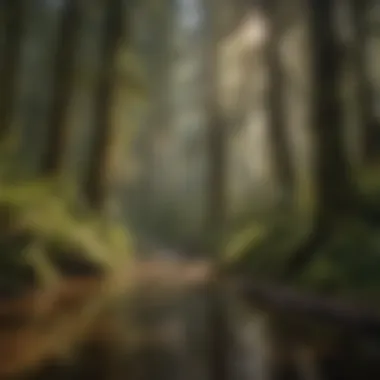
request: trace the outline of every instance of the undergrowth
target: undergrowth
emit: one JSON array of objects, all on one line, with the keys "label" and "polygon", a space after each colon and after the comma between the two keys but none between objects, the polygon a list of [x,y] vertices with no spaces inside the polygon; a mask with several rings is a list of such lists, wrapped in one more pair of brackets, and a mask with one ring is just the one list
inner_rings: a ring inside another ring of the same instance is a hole
[{"label": "undergrowth", "polygon": [[101,217],[90,212],[84,212],[77,207],[74,193],[68,190],[63,195],[62,186],[55,181],[41,180],[42,181],[26,182],[21,181],[5,184],[0,188],[0,241],[2,253],[0,257],[0,271],[19,266],[22,277],[21,267],[32,266],[37,274],[40,281],[46,282],[54,279],[57,274],[49,256],[49,249],[52,245],[61,247],[60,251],[61,255],[73,256],[93,263],[107,270],[114,269],[131,258],[132,250],[130,237],[123,227],[105,220]]}]

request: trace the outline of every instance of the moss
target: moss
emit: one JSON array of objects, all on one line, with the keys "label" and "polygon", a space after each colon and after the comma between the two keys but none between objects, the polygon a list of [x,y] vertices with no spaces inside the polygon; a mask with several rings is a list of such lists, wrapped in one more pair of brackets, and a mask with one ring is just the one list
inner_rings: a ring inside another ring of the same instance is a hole
[{"label": "moss", "polygon": [[26,265],[32,265],[40,281],[45,282],[53,281],[64,266],[66,271],[71,264],[71,271],[88,272],[91,267],[93,274],[107,271],[117,268],[122,261],[124,266],[132,250],[130,237],[121,226],[105,223],[99,216],[88,213],[77,213],[73,196],[64,197],[61,188],[55,180],[44,180],[33,182],[22,182],[4,185],[0,189],[0,221],[1,225],[0,242],[1,255],[0,260],[0,270],[9,272],[9,268],[14,268],[14,281],[16,285],[16,268],[19,268],[19,278],[24,276],[21,268]]}]

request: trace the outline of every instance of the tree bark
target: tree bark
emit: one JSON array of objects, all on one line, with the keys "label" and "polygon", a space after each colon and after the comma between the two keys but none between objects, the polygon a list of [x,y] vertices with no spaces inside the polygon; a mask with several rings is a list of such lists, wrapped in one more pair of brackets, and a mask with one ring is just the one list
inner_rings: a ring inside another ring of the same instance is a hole
[{"label": "tree bark", "polygon": [[311,129],[314,142],[315,160],[316,208],[314,218],[314,228],[310,235],[294,254],[285,269],[283,279],[290,279],[300,272],[313,258],[318,249],[326,244],[332,232],[337,221],[344,216],[358,214],[358,199],[356,190],[350,171],[350,166],[345,154],[343,139],[344,126],[343,111],[343,105],[340,98],[340,78],[342,59],[335,31],[334,0],[309,0],[310,20],[310,43],[313,50],[312,57],[312,70],[311,74],[313,92],[312,101]]},{"label": "tree bark", "polygon": [[15,64],[18,68],[13,110],[12,115],[12,127],[17,138],[14,159],[18,174],[24,177],[32,178],[41,174],[41,165],[48,141],[48,136],[50,127],[49,118],[52,102],[52,87],[54,76],[54,50],[57,44],[60,15],[60,9],[50,2],[42,0],[36,0],[32,2],[28,1],[23,2],[24,13],[23,26],[25,32],[22,37],[21,44],[20,59]]},{"label": "tree bark", "polygon": [[312,80],[314,92],[313,101],[312,130],[316,148],[316,180],[318,199],[321,208],[331,216],[344,212],[352,208],[354,193],[354,187],[350,174],[350,168],[344,152],[343,137],[344,124],[343,117],[343,106],[340,99],[340,78],[342,59],[334,28],[335,21],[334,16],[334,1],[328,0],[310,0],[311,11],[311,45],[314,49],[313,58],[313,67]]},{"label": "tree bark", "polygon": [[219,80],[218,76],[217,47],[218,25],[214,7],[216,7],[212,1],[207,10],[209,14],[210,21],[208,41],[205,45],[205,80],[207,84],[206,95],[205,100],[206,104],[207,124],[207,144],[208,162],[209,168],[208,173],[207,204],[208,222],[207,229],[212,234],[214,244],[219,240],[226,221],[226,167],[227,143],[226,124],[221,115],[219,100],[218,84]]},{"label": "tree bark", "polygon": [[55,77],[53,87],[53,99],[50,120],[48,141],[45,156],[42,161],[42,173],[48,175],[57,173],[61,169],[65,151],[64,147],[66,135],[67,119],[67,114],[70,102],[70,97],[72,93],[74,76],[74,64],[76,43],[80,25],[80,9],[76,0],[68,0],[64,7],[58,41],[57,42],[57,49],[55,61]]},{"label": "tree bark", "polygon": [[286,206],[293,194],[295,181],[294,176],[294,169],[292,166],[292,157],[287,132],[284,96],[284,73],[281,61],[280,44],[283,33],[283,23],[279,1],[275,0],[263,0],[262,7],[269,24],[269,38],[266,47],[266,61],[268,68],[269,85],[267,90],[268,129],[270,135],[271,147],[272,170],[279,189],[280,197],[279,202],[281,206]]},{"label": "tree bark", "polygon": [[373,100],[371,84],[368,74],[367,55],[367,47],[368,27],[367,18],[370,7],[370,0],[364,0],[360,1],[350,0],[349,3],[352,29],[353,33],[353,45],[351,53],[355,78],[356,92],[356,100],[358,104],[359,116],[359,123],[364,135],[364,148],[363,150],[365,163],[371,163],[379,154],[379,144],[380,126],[375,120],[373,113]]},{"label": "tree bark", "polygon": [[[215,264],[219,261],[220,256],[223,245],[223,236],[226,220],[226,136],[226,124],[222,117],[219,103],[218,80],[217,42],[219,32],[216,8],[218,1],[211,1],[205,5],[209,23],[208,38],[205,44],[205,78],[207,85],[205,102],[207,118],[207,149],[209,170],[207,180],[207,212],[206,229],[211,237],[209,251]],[[221,285],[216,279],[212,279],[206,288],[206,294],[209,304],[208,320],[210,332],[209,339],[210,344],[209,348],[210,380],[227,380],[229,376],[229,360],[230,340],[226,306]]]},{"label": "tree bark", "polygon": [[122,36],[124,7],[122,0],[112,0],[107,6],[106,14],[105,31],[103,50],[103,61],[101,69],[101,76],[96,97],[96,113],[94,133],[95,135],[93,144],[90,155],[91,159],[87,177],[85,183],[85,193],[90,206],[96,209],[103,209],[106,200],[109,184],[107,173],[108,165],[109,151],[113,136],[110,120],[110,113],[113,100],[114,72],[114,68],[115,58],[119,42]]},{"label": "tree bark", "polygon": [[4,23],[3,27],[4,33],[4,44],[1,54],[0,89],[0,134],[2,137],[10,131],[12,119],[12,115],[16,93],[16,83],[19,64],[20,50],[23,31],[23,0],[5,0],[1,6],[1,12],[3,15]]}]

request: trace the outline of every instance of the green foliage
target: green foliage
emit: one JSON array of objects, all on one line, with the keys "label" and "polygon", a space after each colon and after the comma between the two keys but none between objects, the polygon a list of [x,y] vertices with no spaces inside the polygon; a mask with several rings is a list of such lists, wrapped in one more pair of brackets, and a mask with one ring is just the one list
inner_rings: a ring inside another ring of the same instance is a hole
[{"label": "green foliage", "polygon": [[308,224],[301,220],[295,215],[273,215],[250,223],[245,227],[241,227],[235,232],[230,235],[223,260],[226,266],[229,266],[233,270],[248,272],[256,278],[274,278],[279,274],[292,251],[298,243],[307,233]]},{"label": "green foliage", "polygon": [[327,247],[318,254],[310,266],[302,275],[299,280],[299,285],[320,292],[337,294],[351,298],[357,298],[363,301],[372,299],[380,294],[380,241],[378,235],[379,231],[370,229],[364,224],[354,221],[352,221],[335,234]]},{"label": "green foliage", "polygon": [[[380,295],[380,245],[379,230],[371,228],[356,218],[343,220],[328,244],[315,253],[315,258],[301,275],[295,280],[294,285],[305,290],[321,294],[326,294],[371,303]],[[276,280],[296,248],[309,235],[308,223],[302,223],[296,219],[283,220],[279,217],[277,222],[272,223],[256,222],[239,233],[234,235],[227,247],[226,263],[229,267],[238,271],[243,271],[258,280]]]},{"label": "green foliage", "polygon": [[247,247],[254,247],[268,237],[268,227],[258,222],[253,222],[252,224],[244,228],[231,237],[227,243],[224,257],[226,262],[229,263],[235,262],[241,259]]},{"label": "green foliage", "polygon": [[118,267],[121,263],[125,263],[132,250],[130,238],[122,228],[105,222],[99,217],[86,213],[76,213],[76,203],[72,195],[64,197],[62,187],[55,181],[44,180],[33,182],[22,182],[3,185],[0,189],[0,219],[1,223],[0,240],[1,251],[0,262],[0,270],[6,273],[12,273],[15,277],[11,276],[16,284],[24,275],[26,267],[32,267],[37,275],[39,283],[52,282],[57,276],[57,272],[52,263],[50,255],[52,246],[59,246],[60,255],[70,255],[95,264],[103,268],[107,271]]},{"label": "green foliage", "polygon": [[[380,296],[380,242],[378,229],[370,226],[357,217],[347,218],[339,221],[334,228],[330,241],[315,254],[314,259],[300,276],[294,280],[294,285],[311,292],[336,296],[372,304]],[[226,261],[239,270],[244,270],[257,279],[276,280],[277,276],[298,245],[308,236],[310,224],[310,213],[315,206],[312,182],[305,177],[300,179],[297,197],[300,217],[292,217],[274,214],[266,219],[262,218],[244,228],[240,228],[231,235],[227,250]],[[368,208],[378,209],[380,205],[380,168],[377,164],[370,167],[361,169],[358,174],[357,183],[360,195]]]}]

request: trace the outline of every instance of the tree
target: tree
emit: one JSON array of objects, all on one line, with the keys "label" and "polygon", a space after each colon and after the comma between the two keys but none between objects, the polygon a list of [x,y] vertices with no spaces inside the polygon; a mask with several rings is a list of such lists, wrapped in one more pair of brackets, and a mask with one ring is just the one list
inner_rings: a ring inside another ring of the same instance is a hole
[{"label": "tree", "polygon": [[[206,51],[206,64],[205,76],[207,80],[206,106],[207,120],[208,166],[209,164],[208,178],[208,186],[207,190],[208,194],[208,224],[207,228],[210,232],[214,242],[219,241],[222,235],[226,220],[226,146],[227,138],[225,121],[222,117],[219,102],[217,67],[217,31],[215,30],[216,16],[212,17],[208,41],[205,47]],[[207,12],[216,12],[213,8]]]},{"label": "tree", "polygon": [[379,126],[376,124],[372,110],[373,101],[371,84],[368,76],[367,47],[368,49],[367,38],[369,34],[368,16],[371,0],[364,0],[359,2],[351,0],[348,2],[353,35],[353,44],[351,56],[352,57],[356,88],[356,99],[359,109],[359,123],[364,135],[364,158],[366,162],[370,162],[376,158],[378,147],[376,143]]},{"label": "tree", "polygon": [[351,53],[351,57],[353,61],[353,65],[356,88],[355,98],[359,108],[359,124],[364,135],[364,156],[365,162],[370,163],[375,159],[379,152],[379,147],[377,142],[380,131],[379,122],[375,120],[373,112],[373,91],[368,74],[367,52],[368,48],[367,40],[369,33],[368,13],[370,9],[371,0],[366,0],[360,1],[348,0],[353,36],[353,45]]},{"label": "tree", "polygon": [[109,151],[113,138],[113,132],[110,123],[110,112],[113,99],[114,73],[114,66],[117,49],[122,38],[124,9],[122,0],[113,0],[111,3],[107,4],[106,11],[105,30],[103,44],[103,60],[101,68],[100,80],[96,95],[96,111],[94,137],[94,141],[92,146],[90,155],[91,159],[84,191],[87,197],[90,206],[96,209],[102,209],[106,200],[109,182],[108,183],[107,174],[109,155]]},{"label": "tree", "polygon": [[23,20],[24,12],[22,0],[6,0],[1,5],[0,11],[2,16],[3,22],[4,41],[2,46],[0,68],[0,130],[1,136],[9,132],[11,126],[16,90],[16,82],[19,65],[18,63],[20,52],[20,48],[23,31]]},{"label": "tree", "polygon": [[49,128],[49,135],[45,155],[42,161],[42,173],[47,175],[56,173],[62,166],[62,161],[65,153],[66,129],[67,114],[72,93],[74,63],[76,43],[80,25],[80,8],[77,1],[73,0],[69,0],[65,2],[61,18],[61,23],[57,45],[57,50],[55,60],[55,68],[53,88],[53,100],[50,111]]},{"label": "tree", "polygon": [[[207,211],[206,230],[211,235],[209,250],[212,260],[217,263],[220,257],[223,246],[223,236],[226,220],[226,146],[227,138],[225,121],[222,117],[219,101],[218,80],[217,42],[219,33],[216,2],[212,1],[205,6],[209,28],[205,46],[205,77],[207,81],[206,95],[207,135],[208,172],[207,193]],[[209,350],[210,354],[211,378],[217,380],[225,380],[228,376],[228,368],[230,340],[226,302],[227,300],[219,283],[212,280],[207,289],[207,294],[210,303],[209,310],[210,346]]]},{"label": "tree", "polygon": [[281,194],[280,205],[285,206],[289,201],[294,193],[294,186],[295,182],[294,175],[294,171],[287,132],[284,97],[284,74],[281,60],[280,45],[281,39],[284,31],[283,28],[284,22],[280,7],[279,1],[273,0],[264,0],[262,3],[264,13],[269,25],[269,37],[265,49],[266,61],[269,72],[269,82],[267,100],[267,107],[269,120],[267,125],[271,141],[271,148],[272,170]]},{"label": "tree", "polygon": [[301,271],[312,258],[317,250],[327,242],[337,223],[342,217],[356,213],[358,204],[356,191],[350,171],[349,163],[346,159],[342,138],[344,125],[342,105],[340,99],[340,76],[342,59],[334,27],[335,23],[334,12],[335,1],[330,0],[309,0],[310,20],[310,43],[313,49],[312,58],[312,103],[311,128],[316,156],[315,163],[315,180],[317,203],[314,218],[314,227],[307,239],[294,253],[285,271],[285,278],[290,278]]}]

